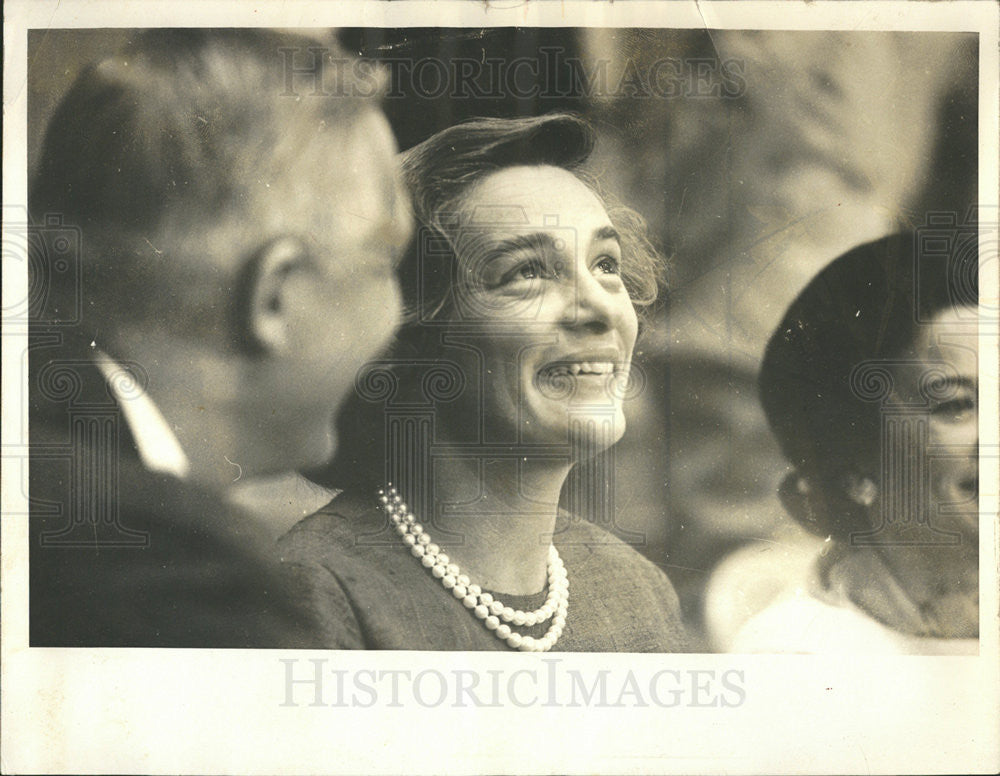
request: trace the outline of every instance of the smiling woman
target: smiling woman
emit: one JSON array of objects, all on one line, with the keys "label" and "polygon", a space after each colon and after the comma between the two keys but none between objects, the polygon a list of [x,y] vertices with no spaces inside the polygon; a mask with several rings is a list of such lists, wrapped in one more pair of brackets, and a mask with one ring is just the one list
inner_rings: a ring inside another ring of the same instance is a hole
[{"label": "smiling woman", "polygon": [[[674,590],[663,573],[632,549],[589,522],[559,510],[559,492],[571,467],[616,442],[626,430],[622,405],[630,389],[631,358],[639,327],[638,310],[656,299],[658,260],[631,211],[612,206],[580,168],[593,147],[589,126],[573,116],[555,115],[523,120],[480,119],[445,130],[404,154],[403,167],[421,232],[400,269],[407,312],[388,370],[380,375],[392,388],[374,394],[387,402],[377,436],[386,435],[386,465],[365,473],[338,471],[350,492],[297,526],[283,541],[285,560],[297,566],[319,616],[329,624],[329,647],[350,648],[623,651],[679,651],[687,645]],[[397,487],[358,487],[382,474]],[[444,388],[435,382],[446,372],[451,377]],[[361,375],[358,388],[372,387]]]}]

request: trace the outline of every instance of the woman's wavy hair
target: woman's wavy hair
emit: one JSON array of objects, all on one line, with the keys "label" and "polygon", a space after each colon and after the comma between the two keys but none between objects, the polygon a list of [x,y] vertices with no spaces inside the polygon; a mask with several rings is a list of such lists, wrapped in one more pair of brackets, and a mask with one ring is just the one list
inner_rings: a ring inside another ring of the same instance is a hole
[{"label": "woman's wavy hair", "polygon": [[478,118],[447,128],[400,155],[402,172],[409,191],[419,232],[402,262],[399,273],[404,297],[404,328],[436,319],[449,308],[455,275],[457,223],[454,217],[470,189],[489,174],[511,166],[555,166],[569,171],[598,196],[620,236],[623,258],[621,267],[622,279],[641,320],[659,297],[665,274],[665,263],[649,239],[643,217],[616,201],[584,167],[595,146],[594,132],[586,121],[572,114],[558,113],[516,119]]}]

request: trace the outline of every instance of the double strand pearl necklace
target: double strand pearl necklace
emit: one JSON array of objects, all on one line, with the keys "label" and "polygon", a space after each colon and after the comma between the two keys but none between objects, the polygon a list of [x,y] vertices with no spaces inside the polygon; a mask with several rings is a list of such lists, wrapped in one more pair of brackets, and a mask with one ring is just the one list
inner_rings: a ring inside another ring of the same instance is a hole
[{"label": "double strand pearl necklace", "polygon": [[[514,649],[522,651],[546,652],[552,648],[562,633],[565,624],[568,605],[568,580],[564,565],[555,547],[550,544],[547,563],[548,591],[545,603],[535,611],[525,612],[505,605],[468,578],[449,558],[416,520],[390,482],[387,491],[379,490],[379,499],[392,524],[413,556],[457,599],[498,638]],[[511,627],[533,626],[551,619],[552,623],[545,635],[538,639],[515,632]]]}]

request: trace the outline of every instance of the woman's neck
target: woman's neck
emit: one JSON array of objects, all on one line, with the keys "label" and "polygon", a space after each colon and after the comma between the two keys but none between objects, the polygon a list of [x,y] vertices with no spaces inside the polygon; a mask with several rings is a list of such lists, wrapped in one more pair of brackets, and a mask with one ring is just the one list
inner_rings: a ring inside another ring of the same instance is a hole
[{"label": "woman's neck", "polygon": [[851,548],[838,564],[838,575],[853,602],[872,616],[894,629],[917,636],[943,638],[970,638],[978,635],[978,588],[974,573],[967,572],[963,567],[969,565],[958,549],[945,546],[934,547],[932,554],[927,548],[918,546],[896,546]]},{"label": "woman's neck", "polygon": [[456,457],[435,458],[433,487],[431,495],[433,521],[419,514],[432,538],[471,579],[485,589],[513,595],[528,595],[541,591],[546,584],[547,557],[557,515],[560,490],[570,468],[568,462],[521,457],[479,459]]}]

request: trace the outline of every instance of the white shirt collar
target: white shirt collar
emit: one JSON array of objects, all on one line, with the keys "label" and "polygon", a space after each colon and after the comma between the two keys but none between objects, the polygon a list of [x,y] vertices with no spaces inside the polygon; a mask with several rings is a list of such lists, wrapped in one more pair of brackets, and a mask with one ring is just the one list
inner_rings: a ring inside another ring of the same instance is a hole
[{"label": "white shirt collar", "polygon": [[140,458],[148,470],[172,475],[184,480],[190,473],[190,464],[178,440],[160,411],[145,390],[133,380],[128,381],[134,388],[125,393],[122,387],[122,374],[129,374],[126,369],[100,350],[94,349],[95,363],[107,383],[110,392],[120,406],[135,441]]}]

